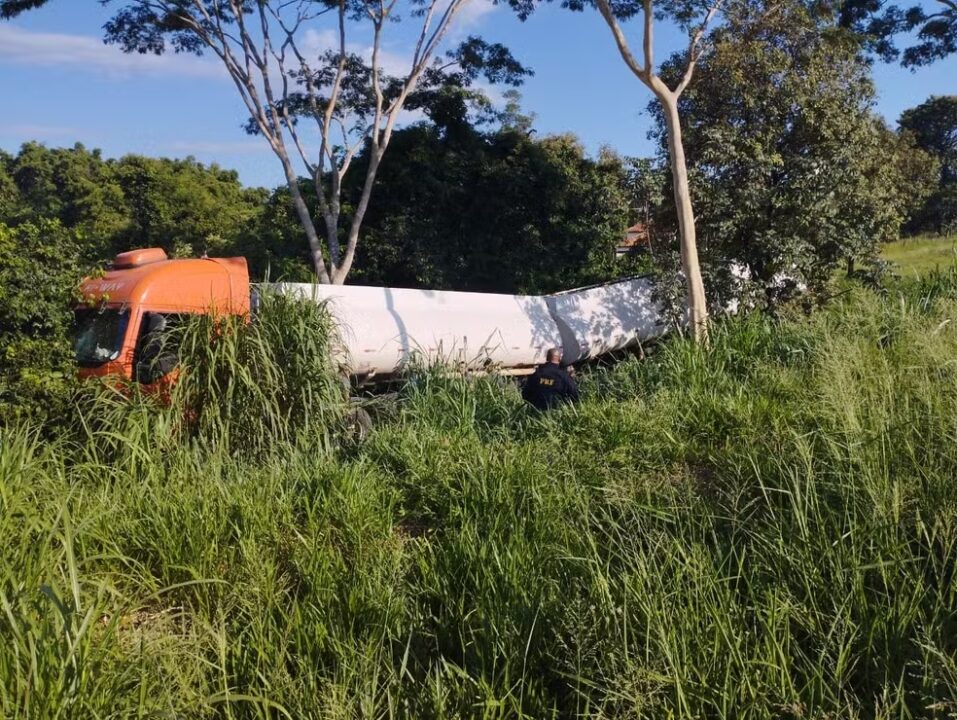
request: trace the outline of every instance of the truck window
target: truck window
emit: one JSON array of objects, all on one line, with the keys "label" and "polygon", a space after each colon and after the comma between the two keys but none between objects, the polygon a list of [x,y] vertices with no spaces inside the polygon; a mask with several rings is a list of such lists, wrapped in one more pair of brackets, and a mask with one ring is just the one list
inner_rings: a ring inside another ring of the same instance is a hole
[{"label": "truck window", "polygon": [[177,367],[180,332],[188,315],[169,313],[146,312],[143,316],[134,358],[135,377],[138,382],[145,384],[155,383]]},{"label": "truck window", "polygon": [[129,311],[108,308],[100,309],[83,308],[75,311],[74,327],[75,333],[74,351],[77,364],[81,367],[95,367],[118,358],[121,351],[129,322]]}]

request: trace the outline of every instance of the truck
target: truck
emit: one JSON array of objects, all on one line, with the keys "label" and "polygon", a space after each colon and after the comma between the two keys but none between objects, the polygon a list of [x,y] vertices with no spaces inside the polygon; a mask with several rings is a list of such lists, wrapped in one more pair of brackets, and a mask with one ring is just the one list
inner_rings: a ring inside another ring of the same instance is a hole
[{"label": "truck", "polygon": [[341,336],[342,364],[358,385],[396,377],[411,363],[446,363],[468,371],[524,375],[544,361],[548,348],[561,348],[565,364],[574,364],[643,345],[665,333],[669,326],[650,277],[633,278],[541,296],[298,283],[251,284],[245,258],[169,258],[160,247],[120,252],[105,272],[85,279],[80,286],[82,301],[76,308],[76,359],[80,377],[122,377],[149,387],[160,383],[175,370],[174,364],[158,365],[148,354],[173,319],[193,314],[246,315],[255,314],[257,292],[268,291],[326,304]]}]

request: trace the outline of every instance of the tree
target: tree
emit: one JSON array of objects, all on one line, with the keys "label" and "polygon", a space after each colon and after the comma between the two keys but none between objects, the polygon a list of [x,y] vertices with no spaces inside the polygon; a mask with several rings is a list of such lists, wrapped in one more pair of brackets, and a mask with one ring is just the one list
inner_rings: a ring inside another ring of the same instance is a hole
[{"label": "tree", "polygon": [[526,113],[521,106],[522,95],[516,88],[511,88],[503,93],[503,99],[507,102],[500,115],[502,129],[512,130],[529,134],[534,132],[533,125],[536,118],[535,113]]},{"label": "tree", "polygon": [[72,233],[57,220],[26,222],[12,228],[0,223],[0,425],[26,418],[53,417],[68,411],[73,370],[70,339],[73,290],[82,275],[80,247]]},{"label": "tree", "polygon": [[[817,290],[825,285],[839,265],[874,257],[879,243],[896,238],[911,201],[901,190],[908,147],[871,112],[875,93],[868,64],[860,57],[858,42],[845,34],[829,32],[813,14],[799,4],[762,0],[758,3],[732,5],[714,34],[712,52],[699,63],[696,82],[681,99],[679,108],[685,124],[685,139],[694,193],[700,198],[698,223],[706,259],[713,259],[711,277],[722,302],[737,282],[727,271],[732,264],[746,267],[768,304],[774,304],[783,276],[790,276]],[[683,56],[664,67],[663,75],[670,80],[683,74]],[[669,127],[660,109],[657,115],[657,133],[663,147]]]},{"label": "tree", "polygon": [[940,181],[941,185],[957,182],[957,95],[949,96],[933,96],[920,105],[904,112],[900,119],[899,124],[902,129],[912,134],[918,146],[937,157],[940,162]]},{"label": "tree", "polygon": [[[397,0],[114,0],[119,9],[105,27],[107,41],[129,52],[161,54],[167,50],[216,56],[249,112],[248,131],[264,138],[282,166],[293,206],[305,233],[316,274],[321,282],[344,283],[352,265],[361,228],[370,200],[376,176],[402,110],[423,108],[450,98],[480,98],[471,86],[481,73],[491,81],[518,85],[529,72],[514,60],[503,46],[472,37],[442,56],[444,40],[466,0],[409,0],[403,9]],[[420,23],[407,71],[395,76],[385,71],[384,30],[404,16]],[[357,153],[368,147],[369,158],[361,193],[354,207],[343,208],[341,188]],[[297,165],[310,177],[326,233],[321,238],[302,192]],[[0,17],[8,18],[44,4],[46,0],[0,0]],[[318,27],[334,33],[332,48],[308,48]],[[371,48],[365,57],[357,48],[354,34],[367,25],[371,31]],[[511,0],[521,14],[530,10],[529,0]],[[312,147],[309,128],[315,134],[318,147]]]},{"label": "tree", "polygon": [[939,163],[939,176],[936,190],[927,201],[918,223],[918,229],[932,228],[939,233],[949,232],[957,226],[957,96],[934,96],[918,106],[903,112],[899,122],[902,132],[911,136],[918,147],[935,157]]},{"label": "tree", "polygon": [[102,264],[117,252],[132,247],[159,246],[174,254],[199,254],[206,250],[217,253],[228,252],[258,221],[267,192],[262,189],[244,188],[235,172],[201,164],[192,159],[176,160],[129,155],[117,160],[103,158],[99,150],[89,150],[79,143],[71,148],[48,148],[36,142],[25,143],[16,156],[0,156],[0,221],[11,227],[57,219],[79,244],[84,258],[94,264]]},{"label": "tree", "polygon": [[0,150],[0,222],[13,213],[20,201],[18,190],[10,174],[10,168],[13,163],[13,158],[8,154]]},{"label": "tree", "polygon": [[630,264],[615,259],[615,249],[627,226],[629,211],[623,162],[608,152],[595,159],[589,158],[576,138],[566,135],[537,138],[511,125],[511,116],[502,119],[510,126],[487,132],[470,126],[441,127],[423,123],[396,132],[392,161],[379,176],[376,206],[369,211],[366,237],[356,259],[356,278],[365,283],[492,292],[523,293],[551,292],[600,281],[631,270]]},{"label": "tree", "polygon": [[98,150],[89,150],[79,143],[70,148],[50,149],[39,143],[29,142],[23,145],[16,157],[10,161],[11,176],[17,188],[20,200],[18,209],[3,216],[3,220],[13,224],[26,221],[34,223],[57,218],[65,228],[77,231],[73,234],[82,239],[84,255],[90,259],[109,257],[115,246],[115,239],[129,226],[128,209],[123,189],[116,179],[111,164],[104,159]]},{"label": "tree", "polygon": [[631,199],[631,215],[629,222],[637,220],[645,225],[649,234],[649,240],[654,251],[656,227],[660,222],[657,216],[664,203],[668,178],[666,166],[652,158],[627,158],[625,162],[626,180],[626,187]]},{"label": "tree", "polygon": [[[896,194],[904,208],[904,234],[911,234],[921,231],[932,220],[937,228],[937,217],[934,213],[934,198],[940,194],[940,162],[934,155],[919,146],[910,132],[899,130],[896,134],[896,151],[893,155],[900,181]],[[957,220],[957,212],[951,216]]]},{"label": "tree", "polygon": [[115,162],[112,166],[116,182],[120,185],[128,208],[128,223],[118,238],[120,246],[159,246],[176,255],[223,254],[258,221],[267,194],[266,190],[243,188],[236,172],[222,169],[215,165],[207,167],[190,158],[183,160],[154,159],[130,154]]},{"label": "tree", "polygon": [[[682,268],[685,276],[689,321],[693,335],[697,340],[706,341],[708,332],[708,308],[698,255],[694,212],[688,178],[679,107],[679,99],[692,81],[696,67],[705,49],[708,29],[726,0],[660,0],[656,8],[653,0],[594,0],[601,15],[610,29],[622,59],[635,76],[652,92],[660,106],[666,123],[669,166],[671,170],[679,236]],[[676,81],[669,85],[654,66],[654,35],[655,21],[670,18],[689,33],[689,45],[683,60],[682,71]],[[643,60],[639,61],[634,55],[620,23],[641,15]],[[567,4],[573,10],[582,10],[587,0],[569,0]]]},{"label": "tree", "polygon": [[[932,63],[957,52],[957,0],[931,0],[932,5],[929,9],[926,3],[904,5],[889,3],[884,0],[844,0],[836,3],[813,3],[815,8],[827,12],[835,12],[840,26],[854,30],[863,39],[869,49],[888,62],[900,59],[904,66],[914,68]],[[915,37],[916,42],[901,52],[896,43],[897,37]]]}]

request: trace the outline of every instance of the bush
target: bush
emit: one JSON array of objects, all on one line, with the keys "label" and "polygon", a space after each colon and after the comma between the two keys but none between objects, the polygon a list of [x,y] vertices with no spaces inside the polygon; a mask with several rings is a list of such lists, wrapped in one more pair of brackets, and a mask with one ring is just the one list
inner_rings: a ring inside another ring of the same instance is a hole
[{"label": "bush", "polygon": [[79,247],[71,233],[54,220],[22,224],[13,228],[0,224],[0,426],[22,419],[40,420],[63,416],[68,413],[74,373],[71,337],[73,297],[82,273]]}]

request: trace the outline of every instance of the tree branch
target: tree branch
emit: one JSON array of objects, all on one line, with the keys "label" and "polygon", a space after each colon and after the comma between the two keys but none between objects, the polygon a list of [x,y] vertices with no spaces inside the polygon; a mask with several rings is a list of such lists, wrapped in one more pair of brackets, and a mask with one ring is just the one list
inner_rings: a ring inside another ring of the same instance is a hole
[{"label": "tree branch", "polygon": [[[651,73],[651,68],[643,69],[632,53],[622,30],[607,0],[597,0],[598,9],[612,33],[621,56],[625,63],[641,81],[649,85]],[[646,54],[650,51],[650,42],[647,34],[648,22],[646,18]],[[651,0],[645,0],[646,9],[650,8]]]},{"label": "tree branch", "polygon": [[688,57],[688,64],[681,80],[679,84],[674,91],[676,96],[680,96],[684,91],[692,79],[697,62],[700,57],[700,44],[711,22],[723,4],[725,0],[716,0],[710,8],[706,16],[697,30],[694,34],[689,44]]}]

